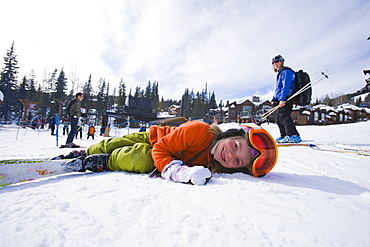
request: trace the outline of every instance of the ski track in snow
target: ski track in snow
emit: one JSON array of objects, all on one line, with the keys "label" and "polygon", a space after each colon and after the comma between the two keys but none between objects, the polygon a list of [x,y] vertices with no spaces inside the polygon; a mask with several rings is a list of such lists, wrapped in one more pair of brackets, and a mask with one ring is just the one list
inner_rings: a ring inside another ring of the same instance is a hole
[{"label": "ski track in snow", "polygon": [[[195,186],[170,182],[157,178],[149,178],[147,174],[132,174],[124,172],[80,173],[63,174],[0,188],[0,237],[2,246],[223,246],[370,246],[370,157],[344,153],[336,153],[314,150],[307,147],[280,147],[278,163],[270,174],[262,178],[256,178],[242,174],[215,174],[206,186]],[[48,157],[69,153],[70,149],[59,149],[48,131],[21,130],[14,128],[0,128],[0,138],[8,141],[0,143],[2,159]],[[331,126],[297,126],[303,138],[319,144],[336,143],[350,147],[370,149],[370,122]],[[86,135],[83,140],[74,140],[78,144],[88,146],[104,137],[97,136],[95,141],[85,139]],[[274,136],[278,135],[277,125],[272,124],[263,126]],[[233,123],[220,126],[224,129],[237,126]],[[127,134],[127,130],[120,130],[117,135]],[[59,143],[64,143],[66,138],[61,135]],[[138,130],[132,129],[130,133]]]}]

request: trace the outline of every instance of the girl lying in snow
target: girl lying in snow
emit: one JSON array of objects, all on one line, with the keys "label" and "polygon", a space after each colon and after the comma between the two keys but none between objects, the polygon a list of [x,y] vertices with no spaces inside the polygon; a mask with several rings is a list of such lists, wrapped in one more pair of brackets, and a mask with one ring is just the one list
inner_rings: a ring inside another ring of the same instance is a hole
[{"label": "girl lying in snow", "polygon": [[229,173],[242,172],[257,177],[265,176],[273,167],[277,160],[277,148],[274,140],[266,131],[259,126],[252,126],[244,125],[237,129],[230,129],[224,132],[215,124],[210,125],[199,121],[190,121],[177,127],[164,127],[154,126],[150,127],[149,132],[140,132],[114,138],[105,139],[89,147],[86,152],[87,158],[79,157],[64,164],[66,170],[75,171],[83,171],[87,170],[98,172],[105,170],[144,173],[148,173],[156,169],[163,178],[176,182],[189,183],[200,185],[205,184],[211,176],[211,172]]}]

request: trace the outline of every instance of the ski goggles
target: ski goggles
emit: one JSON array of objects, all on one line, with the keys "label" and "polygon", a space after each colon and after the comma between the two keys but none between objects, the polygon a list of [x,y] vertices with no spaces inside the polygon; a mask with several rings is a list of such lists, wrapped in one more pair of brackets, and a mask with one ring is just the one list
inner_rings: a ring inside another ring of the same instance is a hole
[{"label": "ski goggles", "polygon": [[251,161],[250,171],[254,177],[261,177],[267,174],[273,168],[277,161],[278,153],[275,141],[269,133],[261,127],[257,125],[242,125],[243,129],[247,132],[248,143],[250,147],[258,151],[260,155],[252,155],[253,159]]}]

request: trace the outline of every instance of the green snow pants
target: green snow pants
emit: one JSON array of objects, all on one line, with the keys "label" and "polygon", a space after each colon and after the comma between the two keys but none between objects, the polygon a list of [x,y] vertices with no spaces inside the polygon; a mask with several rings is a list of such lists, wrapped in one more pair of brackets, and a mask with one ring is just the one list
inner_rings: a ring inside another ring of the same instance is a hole
[{"label": "green snow pants", "polygon": [[101,141],[90,146],[87,150],[87,155],[97,154],[102,153],[109,153],[110,155],[108,162],[108,166],[110,170],[115,171],[124,171],[142,173],[148,173],[154,170],[154,163],[151,155],[152,147],[150,143],[149,134],[148,132],[139,132],[120,137],[112,138],[105,139]]}]

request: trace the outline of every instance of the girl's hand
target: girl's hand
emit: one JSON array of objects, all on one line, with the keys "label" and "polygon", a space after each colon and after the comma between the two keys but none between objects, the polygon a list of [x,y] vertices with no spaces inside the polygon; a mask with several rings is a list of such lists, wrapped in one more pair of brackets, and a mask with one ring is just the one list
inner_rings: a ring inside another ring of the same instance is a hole
[{"label": "girl's hand", "polygon": [[182,161],[180,160],[174,160],[169,164],[168,164],[162,172],[162,177],[168,180],[170,180],[176,182],[189,183],[189,182],[195,185],[204,185],[212,175],[209,169],[202,166],[196,166],[190,167],[185,165],[184,166]]}]

